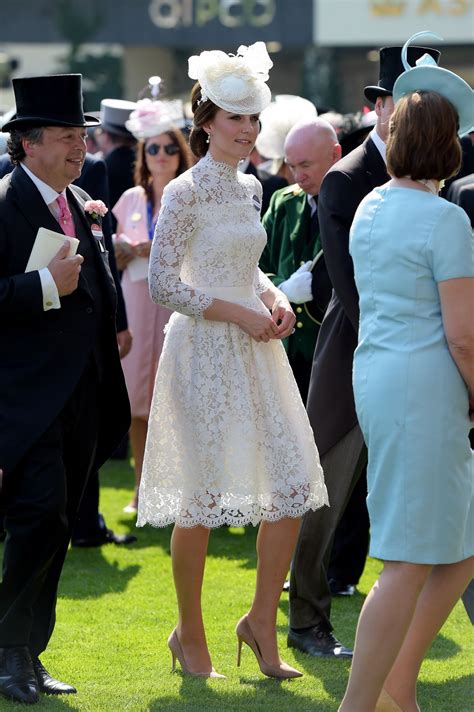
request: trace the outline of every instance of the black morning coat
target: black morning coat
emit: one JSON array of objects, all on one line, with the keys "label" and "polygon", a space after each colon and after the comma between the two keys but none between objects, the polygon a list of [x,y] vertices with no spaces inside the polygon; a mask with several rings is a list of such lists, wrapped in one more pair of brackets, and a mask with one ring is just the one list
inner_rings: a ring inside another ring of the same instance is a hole
[{"label": "black morning coat", "polygon": [[319,453],[323,455],[357,424],[352,383],[352,371],[353,355],[357,345],[359,320],[358,292],[355,285],[353,264],[349,252],[349,232],[357,208],[362,199],[376,187],[383,184],[389,180],[384,161],[370,136],[364,143],[333,165],[324,178],[319,195],[318,206],[321,241],[327,270],[333,287],[332,297],[321,325],[314,354],[307,408]]},{"label": "black morning coat", "polygon": [[[22,168],[18,167],[0,181],[0,467],[7,477],[29,448],[49,426],[65,405],[91,356],[96,334],[90,325],[94,312],[94,298],[81,272],[78,288],[70,295],[61,298],[61,309],[44,311],[41,283],[38,272],[24,273],[39,226],[59,232],[60,228],[34,184]],[[104,307],[103,332],[100,337],[104,368],[99,388],[99,432],[95,466],[100,467],[116,448],[129,426],[130,410],[117,347],[115,323],[116,294],[103,241],[93,236],[91,226],[94,221],[84,211],[84,203],[90,197],[81,189],[72,184],[67,190],[68,201],[76,218],[77,237],[87,240],[95,258]]]}]

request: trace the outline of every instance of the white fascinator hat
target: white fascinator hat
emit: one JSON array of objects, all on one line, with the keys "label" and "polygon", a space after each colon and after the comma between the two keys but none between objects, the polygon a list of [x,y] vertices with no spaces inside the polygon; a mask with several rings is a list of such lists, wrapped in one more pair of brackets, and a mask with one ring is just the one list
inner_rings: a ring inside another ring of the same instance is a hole
[{"label": "white fascinator hat", "polygon": [[145,98],[137,101],[135,110],[131,112],[129,117],[125,124],[126,128],[138,139],[146,139],[160,134],[173,129],[178,129],[185,126],[185,120],[182,100],[158,100],[157,97],[160,90],[161,78],[155,76],[149,78],[149,85],[153,99]]},{"label": "white fascinator hat", "polygon": [[474,93],[469,84],[453,72],[438,66],[433,58],[427,54],[418,59],[415,67],[411,67],[407,60],[407,47],[422,36],[428,36],[439,40],[443,39],[431,32],[419,32],[408,39],[402,49],[402,63],[406,71],[399,76],[393,87],[393,98],[395,103],[403,96],[416,91],[433,91],[438,93],[450,102],[457,111],[459,118],[459,135],[462,136],[471,131],[474,124]]},{"label": "white fascinator hat", "polygon": [[201,89],[201,96],[200,103],[210,100],[218,107],[229,112],[241,114],[250,114],[259,113],[271,103],[271,92],[266,83],[269,77],[268,71],[274,65],[269,56],[264,42],[257,42],[248,47],[243,45],[238,48],[236,55],[227,54],[219,50],[203,51],[199,56],[195,55],[191,56],[188,61],[188,76],[199,82]]},{"label": "white fascinator hat", "polygon": [[274,101],[261,112],[260,119],[262,127],[256,141],[256,147],[262,157],[268,159],[268,163],[259,167],[274,175],[277,174],[284,160],[284,145],[287,134],[294,125],[302,120],[307,120],[317,117],[317,109],[311,101],[296,95],[276,95]]}]

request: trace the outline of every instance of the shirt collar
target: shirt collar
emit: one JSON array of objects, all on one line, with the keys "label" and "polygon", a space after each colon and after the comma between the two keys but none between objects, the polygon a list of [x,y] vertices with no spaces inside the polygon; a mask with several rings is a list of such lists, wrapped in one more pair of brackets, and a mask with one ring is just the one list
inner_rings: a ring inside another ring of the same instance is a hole
[{"label": "shirt collar", "polygon": [[40,193],[47,206],[56,201],[59,195],[63,195],[67,200],[66,194],[66,190],[62,191],[62,193],[59,193],[46,183],[39,178],[23,163],[20,163],[21,167],[27,174],[33,182]]},{"label": "shirt collar", "polygon": [[307,194],[307,201],[310,207],[311,211],[311,215],[312,217],[317,210],[317,201],[316,197],[311,195]]},{"label": "shirt collar", "polygon": [[380,154],[386,165],[386,145],[385,143],[378,134],[375,127],[374,127],[370,133],[370,137],[374,143]]}]

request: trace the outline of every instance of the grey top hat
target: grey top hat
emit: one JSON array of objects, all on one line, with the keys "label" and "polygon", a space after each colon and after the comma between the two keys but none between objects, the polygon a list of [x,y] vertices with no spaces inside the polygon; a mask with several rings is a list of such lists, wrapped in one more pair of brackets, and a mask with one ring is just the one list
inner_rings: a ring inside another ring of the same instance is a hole
[{"label": "grey top hat", "polygon": [[137,109],[137,103],[120,99],[114,99],[106,98],[101,101],[100,109],[100,113],[103,129],[115,135],[133,139],[134,138],[131,132],[126,129],[125,122],[129,119],[131,112]]}]

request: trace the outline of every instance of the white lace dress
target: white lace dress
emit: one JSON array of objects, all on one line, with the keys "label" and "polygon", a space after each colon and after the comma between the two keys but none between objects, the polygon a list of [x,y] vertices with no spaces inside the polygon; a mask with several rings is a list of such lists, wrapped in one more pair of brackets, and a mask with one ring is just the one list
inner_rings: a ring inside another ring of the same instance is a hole
[{"label": "white lace dress", "polygon": [[261,520],[275,521],[283,517],[296,517],[329,503],[313,434],[281,341],[257,342],[232,323],[205,320],[203,313],[216,297],[269,313],[259,296],[271,283],[256,267],[267,237],[259,219],[262,186],[253,176],[243,174],[225,163],[215,162],[209,152],[200,162],[166,186],[151,252],[149,282],[152,299],[174,311],[167,328],[153,395],[139,498],[138,525],[165,526],[173,522],[183,527],[257,524]]}]

